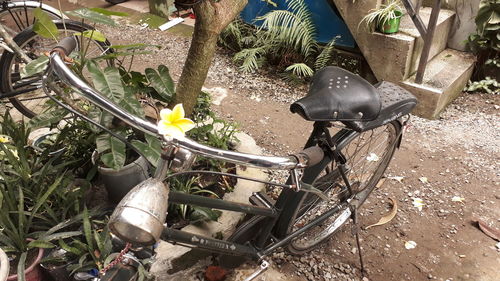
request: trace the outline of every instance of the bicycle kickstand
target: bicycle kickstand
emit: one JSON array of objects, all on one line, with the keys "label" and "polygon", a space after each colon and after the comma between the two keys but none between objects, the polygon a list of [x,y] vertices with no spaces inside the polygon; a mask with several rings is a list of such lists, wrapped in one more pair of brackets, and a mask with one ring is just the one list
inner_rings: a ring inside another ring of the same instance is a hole
[{"label": "bicycle kickstand", "polygon": [[265,272],[269,267],[269,262],[262,260],[260,264],[260,265],[259,269],[252,274],[243,281],[250,281],[256,278],[261,274]]},{"label": "bicycle kickstand", "polygon": [[354,206],[352,209],[352,217],[353,221],[352,232],[355,235],[358,252],[360,262],[361,272],[362,277],[365,277],[365,270],[364,265],[361,248],[359,234],[359,229],[358,212],[357,210]]}]

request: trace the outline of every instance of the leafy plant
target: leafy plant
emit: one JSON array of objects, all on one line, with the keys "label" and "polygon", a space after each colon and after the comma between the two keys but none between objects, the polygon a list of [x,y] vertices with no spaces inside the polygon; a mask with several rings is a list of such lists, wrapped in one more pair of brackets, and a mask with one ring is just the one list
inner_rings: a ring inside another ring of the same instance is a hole
[{"label": "leafy plant", "polygon": [[[17,273],[23,280],[27,251],[37,248],[52,248],[56,246],[51,241],[79,235],[80,231],[62,231],[69,226],[75,223],[76,219],[69,219],[65,220],[57,214],[60,210],[60,193],[72,183],[72,177],[66,170],[66,164],[55,164],[56,158],[50,158],[45,162],[45,155],[38,155],[31,147],[26,145],[29,131],[23,123],[15,123],[7,112],[3,117],[0,129],[2,136],[0,144],[0,246],[17,264]],[[65,205],[71,205],[67,201]]]},{"label": "leafy plant", "polygon": [[476,28],[476,33],[470,34],[466,42],[468,47],[477,57],[476,69],[474,75],[474,79],[481,80],[489,75],[494,76],[498,79],[498,64],[487,64],[488,61],[500,61],[500,38],[499,34],[500,28],[500,2],[496,0],[481,0],[478,12],[475,18]]},{"label": "leafy plant", "polygon": [[237,52],[234,56],[233,60],[240,64],[240,69],[245,72],[252,72],[267,64],[275,65],[290,78],[306,78],[312,76],[315,71],[327,65],[333,55],[335,38],[324,47],[320,46],[315,39],[316,31],[311,14],[304,0],[287,0],[288,8],[284,10],[274,10],[256,20],[262,21],[262,26],[256,30],[245,24],[240,20],[236,20],[228,26],[220,36],[219,41],[224,46]]},{"label": "leafy plant", "polygon": [[383,4],[377,9],[372,9],[369,14],[366,15],[360,22],[358,27],[364,22],[369,28],[372,33],[376,29],[380,31],[385,30],[384,25],[388,24],[392,20],[396,19],[402,16],[402,12],[403,10],[400,6],[400,0],[389,0],[388,4]]},{"label": "leafy plant", "polygon": [[[169,206],[169,213],[178,214],[180,218],[184,220],[188,220],[192,223],[197,223],[202,221],[211,220],[216,220],[220,216],[221,212],[217,210],[213,210],[209,208],[189,205],[185,204],[173,204]],[[189,194],[207,195],[209,196],[218,197],[218,195],[212,191],[203,188],[199,185],[200,179],[199,177],[193,177],[189,178],[173,178],[170,182],[170,188],[173,190],[184,193]]]},{"label": "leafy plant", "polygon": [[474,93],[475,92],[485,92],[489,94],[500,94],[500,85],[496,80],[489,77],[486,77],[485,79],[478,81],[469,81],[467,86],[465,87],[465,91]]}]

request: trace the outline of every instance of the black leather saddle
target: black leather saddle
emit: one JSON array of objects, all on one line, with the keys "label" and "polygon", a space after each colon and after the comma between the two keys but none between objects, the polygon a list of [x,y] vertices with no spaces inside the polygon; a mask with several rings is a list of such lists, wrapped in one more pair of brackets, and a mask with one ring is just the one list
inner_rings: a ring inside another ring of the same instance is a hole
[{"label": "black leather saddle", "polygon": [[293,103],[290,108],[293,113],[297,113],[307,120],[314,121],[365,121],[374,120],[379,114],[381,108],[381,104],[378,93],[372,85],[362,78],[342,68],[330,66],[322,69],[315,74],[308,94],[303,98]]},{"label": "black leather saddle", "polygon": [[340,121],[345,124],[348,128],[358,131],[363,131],[380,126],[410,113],[417,103],[416,98],[410,93],[404,89],[396,85],[389,82],[381,82],[374,87],[362,78],[346,70],[336,67],[326,67],[315,74],[308,94],[303,98],[293,103],[290,108],[293,113],[297,113],[307,120],[312,121]]}]

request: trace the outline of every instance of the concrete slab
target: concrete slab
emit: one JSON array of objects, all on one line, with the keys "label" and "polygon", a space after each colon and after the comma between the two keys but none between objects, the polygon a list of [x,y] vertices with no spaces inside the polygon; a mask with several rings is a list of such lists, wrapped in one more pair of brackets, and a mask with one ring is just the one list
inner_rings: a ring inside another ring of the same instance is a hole
[{"label": "concrete slab", "polygon": [[116,5],[118,6],[132,10],[136,11],[140,13],[147,13],[150,11],[149,8],[149,4],[147,0],[131,0],[127,1]]},{"label": "concrete slab", "polygon": [[475,61],[475,57],[471,54],[450,49],[446,49],[433,59],[428,65],[421,85],[415,83],[415,75],[404,81],[399,84],[405,88],[416,96],[419,102],[414,113],[422,117],[433,119],[438,117],[440,112],[455,98],[461,93],[472,73]]}]

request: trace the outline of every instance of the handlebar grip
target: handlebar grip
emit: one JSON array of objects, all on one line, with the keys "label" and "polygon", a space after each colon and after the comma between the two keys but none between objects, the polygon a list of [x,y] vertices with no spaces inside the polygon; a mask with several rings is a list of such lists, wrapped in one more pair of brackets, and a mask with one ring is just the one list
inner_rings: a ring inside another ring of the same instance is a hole
[{"label": "handlebar grip", "polygon": [[69,36],[59,41],[59,42],[52,50],[52,51],[56,51],[60,53],[62,55],[67,56],[75,49],[77,45],[77,41],[76,37],[72,36]]},{"label": "handlebar grip", "polygon": [[313,146],[303,150],[295,155],[299,160],[300,162],[300,160],[305,158],[306,165],[309,166],[313,166],[321,162],[324,156],[324,152],[323,149],[318,146]]}]

